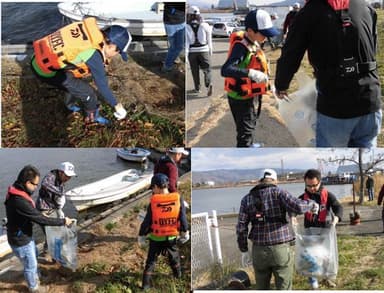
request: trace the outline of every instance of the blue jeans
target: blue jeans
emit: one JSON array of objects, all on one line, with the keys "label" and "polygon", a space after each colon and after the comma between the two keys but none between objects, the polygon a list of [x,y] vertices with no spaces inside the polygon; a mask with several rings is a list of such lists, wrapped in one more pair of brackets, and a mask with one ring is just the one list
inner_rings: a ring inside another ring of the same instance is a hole
[{"label": "blue jeans", "polygon": [[165,29],[167,34],[169,45],[169,47],[164,66],[167,69],[171,69],[173,66],[174,62],[178,56],[184,48],[185,42],[185,23],[181,23],[183,24],[165,24]]},{"label": "blue jeans", "polygon": [[23,265],[24,269],[24,276],[30,289],[33,289],[37,287],[39,278],[38,276],[37,257],[37,249],[34,241],[32,240],[26,245],[18,247],[16,246],[11,246],[14,253],[19,259]]},{"label": "blue jeans", "polygon": [[379,134],[381,127],[382,113],[380,109],[379,111],[362,116],[346,119],[340,119],[327,116],[317,112],[316,131],[316,147],[362,147],[367,148],[376,147],[377,141],[377,135]]},{"label": "blue jeans", "polygon": [[373,201],[374,199],[374,189],[372,188],[368,188],[368,193],[369,201]]}]

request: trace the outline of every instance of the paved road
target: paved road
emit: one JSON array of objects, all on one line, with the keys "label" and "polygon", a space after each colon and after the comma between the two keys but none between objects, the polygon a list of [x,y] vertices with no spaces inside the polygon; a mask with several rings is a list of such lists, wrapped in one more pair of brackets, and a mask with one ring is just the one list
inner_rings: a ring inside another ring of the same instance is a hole
[{"label": "paved road", "polygon": [[[229,38],[214,38],[213,42],[212,71],[213,95],[207,98],[205,88],[199,95],[188,92],[194,88],[193,81],[189,66],[187,66],[186,83],[187,96],[186,97],[186,129],[187,145],[190,147],[236,147],[236,133],[235,126],[224,91],[224,80],[220,73],[221,66],[225,61],[227,57],[229,45]],[[263,96],[263,104],[261,114],[258,120],[255,135],[256,142],[260,142],[266,147],[293,147],[298,146],[296,141],[286,127],[276,109],[276,101],[268,96]],[[272,68],[271,73],[275,72]]]}]

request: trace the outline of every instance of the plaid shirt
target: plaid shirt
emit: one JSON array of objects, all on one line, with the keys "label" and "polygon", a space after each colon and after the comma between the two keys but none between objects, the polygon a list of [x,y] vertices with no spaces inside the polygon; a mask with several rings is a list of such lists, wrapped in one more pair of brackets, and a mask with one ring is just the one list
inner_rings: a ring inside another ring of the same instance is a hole
[{"label": "plaid shirt", "polygon": [[[290,231],[288,225],[286,218],[287,213],[303,214],[305,212],[310,210],[312,206],[312,201],[298,199],[294,197],[286,191],[283,190],[272,184],[261,183],[255,187],[242,199],[239,214],[238,223],[236,228],[238,244],[240,251],[244,252],[248,251],[248,247],[247,238],[253,241],[254,244],[262,246],[273,245],[291,241],[295,238]],[[265,216],[265,221],[262,223],[256,223],[256,213],[260,211],[256,208],[257,194],[260,198],[261,211]],[[248,236],[248,229],[249,223],[253,223],[251,230]]]}]

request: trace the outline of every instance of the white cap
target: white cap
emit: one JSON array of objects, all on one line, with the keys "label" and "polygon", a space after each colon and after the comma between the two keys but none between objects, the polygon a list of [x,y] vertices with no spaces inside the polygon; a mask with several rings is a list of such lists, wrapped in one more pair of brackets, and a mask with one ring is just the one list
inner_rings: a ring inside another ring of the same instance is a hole
[{"label": "white cap", "polygon": [[62,162],[59,167],[58,170],[59,170],[63,171],[66,176],[71,177],[76,176],[76,174],[74,170],[75,168],[73,164],[69,162]]},{"label": "white cap", "polygon": [[196,6],[190,6],[187,11],[187,14],[200,14],[200,11],[198,7]]},{"label": "white cap", "polygon": [[168,151],[172,153],[182,153],[182,154],[187,156],[188,154],[189,156],[189,152],[182,147],[172,147],[174,148],[169,148],[169,150]]},{"label": "white cap", "polygon": [[295,4],[294,2],[293,8],[296,9],[300,9],[300,3],[296,2]]},{"label": "white cap", "polygon": [[266,37],[273,37],[279,34],[279,31],[273,26],[270,14],[266,11],[261,9],[256,9],[258,10],[253,10],[248,13],[245,18],[245,26],[246,28],[250,28],[254,30],[259,32]]},{"label": "white cap", "polygon": [[263,177],[261,178],[269,178],[277,181],[277,175],[276,171],[275,171],[272,169],[265,169],[263,172]]},{"label": "white cap", "polygon": [[275,19],[273,20],[279,19],[278,14],[276,12],[272,12],[274,13],[271,13],[270,17],[271,15],[271,18]]}]

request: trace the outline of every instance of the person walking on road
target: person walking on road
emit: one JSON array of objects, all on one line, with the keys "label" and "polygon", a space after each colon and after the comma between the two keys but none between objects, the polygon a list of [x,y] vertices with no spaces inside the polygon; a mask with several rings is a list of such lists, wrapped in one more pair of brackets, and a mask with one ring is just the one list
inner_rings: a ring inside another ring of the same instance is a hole
[{"label": "person walking on road", "polygon": [[202,69],[204,76],[204,84],[207,89],[207,96],[211,96],[213,89],[211,79],[211,57],[213,52],[212,39],[212,28],[208,23],[204,22],[200,14],[200,9],[196,6],[190,6],[187,11],[186,41],[186,51],[191,69],[194,85],[194,93],[201,93],[200,76],[200,68]]},{"label": "person walking on road", "polygon": [[[320,207],[318,214],[314,215],[307,212],[304,217],[304,228],[315,227],[325,228],[331,225],[335,225],[341,221],[343,214],[343,207],[337,199],[335,195],[327,190],[321,183],[321,173],[315,169],[308,169],[304,175],[305,189],[305,193],[298,197],[303,200],[314,200]],[[309,282],[312,289],[317,289],[319,285],[317,278],[313,277],[309,277]],[[336,287],[336,275],[334,277],[326,279],[325,282],[328,287]],[[293,220],[294,225],[297,224],[295,217]]]},{"label": "person walking on road", "polygon": [[27,164],[19,173],[17,179],[12,186],[9,187],[6,197],[5,204],[6,213],[8,221],[7,226],[7,232],[8,242],[11,247],[13,252],[23,265],[24,277],[27,283],[30,292],[45,292],[43,287],[39,285],[39,279],[36,254],[37,250],[33,236],[33,223],[52,226],[70,226],[74,220],[69,218],[49,218],[40,213],[35,207],[34,201],[32,199],[32,195],[37,188],[39,183],[40,175],[39,171],[33,166]]},{"label": "person walking on road", "polygon": [[282,49],[281,55],[277,62],[275,84],[277,98],[286,99],[289,87],[294,75],[298,70],[304,55],[308,56],[309,62],[313,68],[316,81],[317,97],[316,112],[316,147],[355,147],[368,148],[375,147],[377,143],[377,136],[381,130],[382,113],[381,108],[381,89],[376,60],[377,44],[377,15],[374,9],[364,0],[352,0],[348,1],[334,0],[325,1],[321,0],[309,0],[297,14],[294,21],[290,26],[285,44]]},{"label": "person walking on road", "polygon": [[[248,238],[252,241],[253,245],[252,250],[252,257],[256,280],[256,290],[269,290],[272,274],[274,275],[276,289],[281,290],[292,290],[293,267],[294,259],[292,247],[294,244],[294,236],[290,230],[286,216],[291,213],[302,214],[306,212],[318,213],[319,206],[315,201],[307,199],[301,200],[293,196],[286,191],[277,186],[277,173],[272,169],[264,169],[262,177],[259,182],[247,195],[242,198],[239,213],[238,221],[236,229],[238,246],[242,254],[242,265],[245,266],[250,262],[250,256],[248,250]],[[250,233],[248,227],[250,223],[252,226]]]},{"label": "person walking on road", "polygon": [[[278,30],[273,27],[271,18],[268,12],[258,9],[248,13],[245,19],[245,32],[234,32],[230,37],[230,47],[227,59],[221,69],[221,75],[225,77],[225,90],[227,93],[229,105],[236,125],[237,137],[237,147],[250,147],[254,146],[254,133],[256,125],[256,120],[261,108],[261,97],[270,89],[268,77],[269,72],[267,60],[260,46],[268,37],[272,37],[279,34]],[[259,99],[259,108],[256,114],[254,102],[257,96]]]},{"label": "person walking on road", "polygon": [[166,73],[172,71],[174,67],[174,63],[176,59],[183,50],[185,43],[185,14],[186,2],[164,2],[163,19],[164,25],[168,40],[169,46],[167,54],[163,65],[161,71]]},{"label": "person walking on road", "polygon": [[123,60],[127,61],[127,56],[126,51],[129,45],[131,37],[126,29],[117,25],[113,25],[103,30],[99,29],[95,18],[89,17],[81,21],[70,24],[47,36],[33,42],[34,52],[31,62],[31,66],[32,70],[39,80],[65,91],[66,93],[64,102],[69,111],[75,112],[79,112],[82,105],[86,114],[85,122],[94,122],[105,125],[111,122],[99,114],[99,103],[96,92],[85,78],[91,75],[99,92],[104,99],[114,110],[114,115],[116,119],[120,120],[125,118],[127,113],[122,104],[118,102],[108,85],[108,82],[105,70],[105,65],[109,62],[108,60],[120,54]]},{"label": "person walking on road", "polygon": [[[179,250],[176,241],[178,235],[180,234],[180,240],[183,244],[189,240],[188,224],[184,205],[184,201],[180,195],[176,192],[170,193],[168,189],[168,178],[165,174],[157,173],[151,178],[151,186],[153,194],[151,198],[151,202],[147,209],[147,213],[142,223],[140,228],[138,241],[140,246],[145,246],[147,235],[149,240],[149,248],[143,276],[142,286],[144,290],[152,287],[151,281],[157,258],[161,254],[167,256],[175,278],[181,278],[182,273],[181,271]],[[170,222],[169,219],[176,219]]]},{"label": "person walking on road", "polygon": [[371,175],[368,175],[366,182],[366,187],[368,194],[369,201],[373,201],[374,199],[374,180]]},{"label": "person walking on road", "polygon": [[300,7],[300,3],[296,2],[293,6],[291,11],[288,12],[285,18],[283,25],[283,39],[285,40],[291,24],[293,23],[295,17],[299,11],[301,6]]}]

